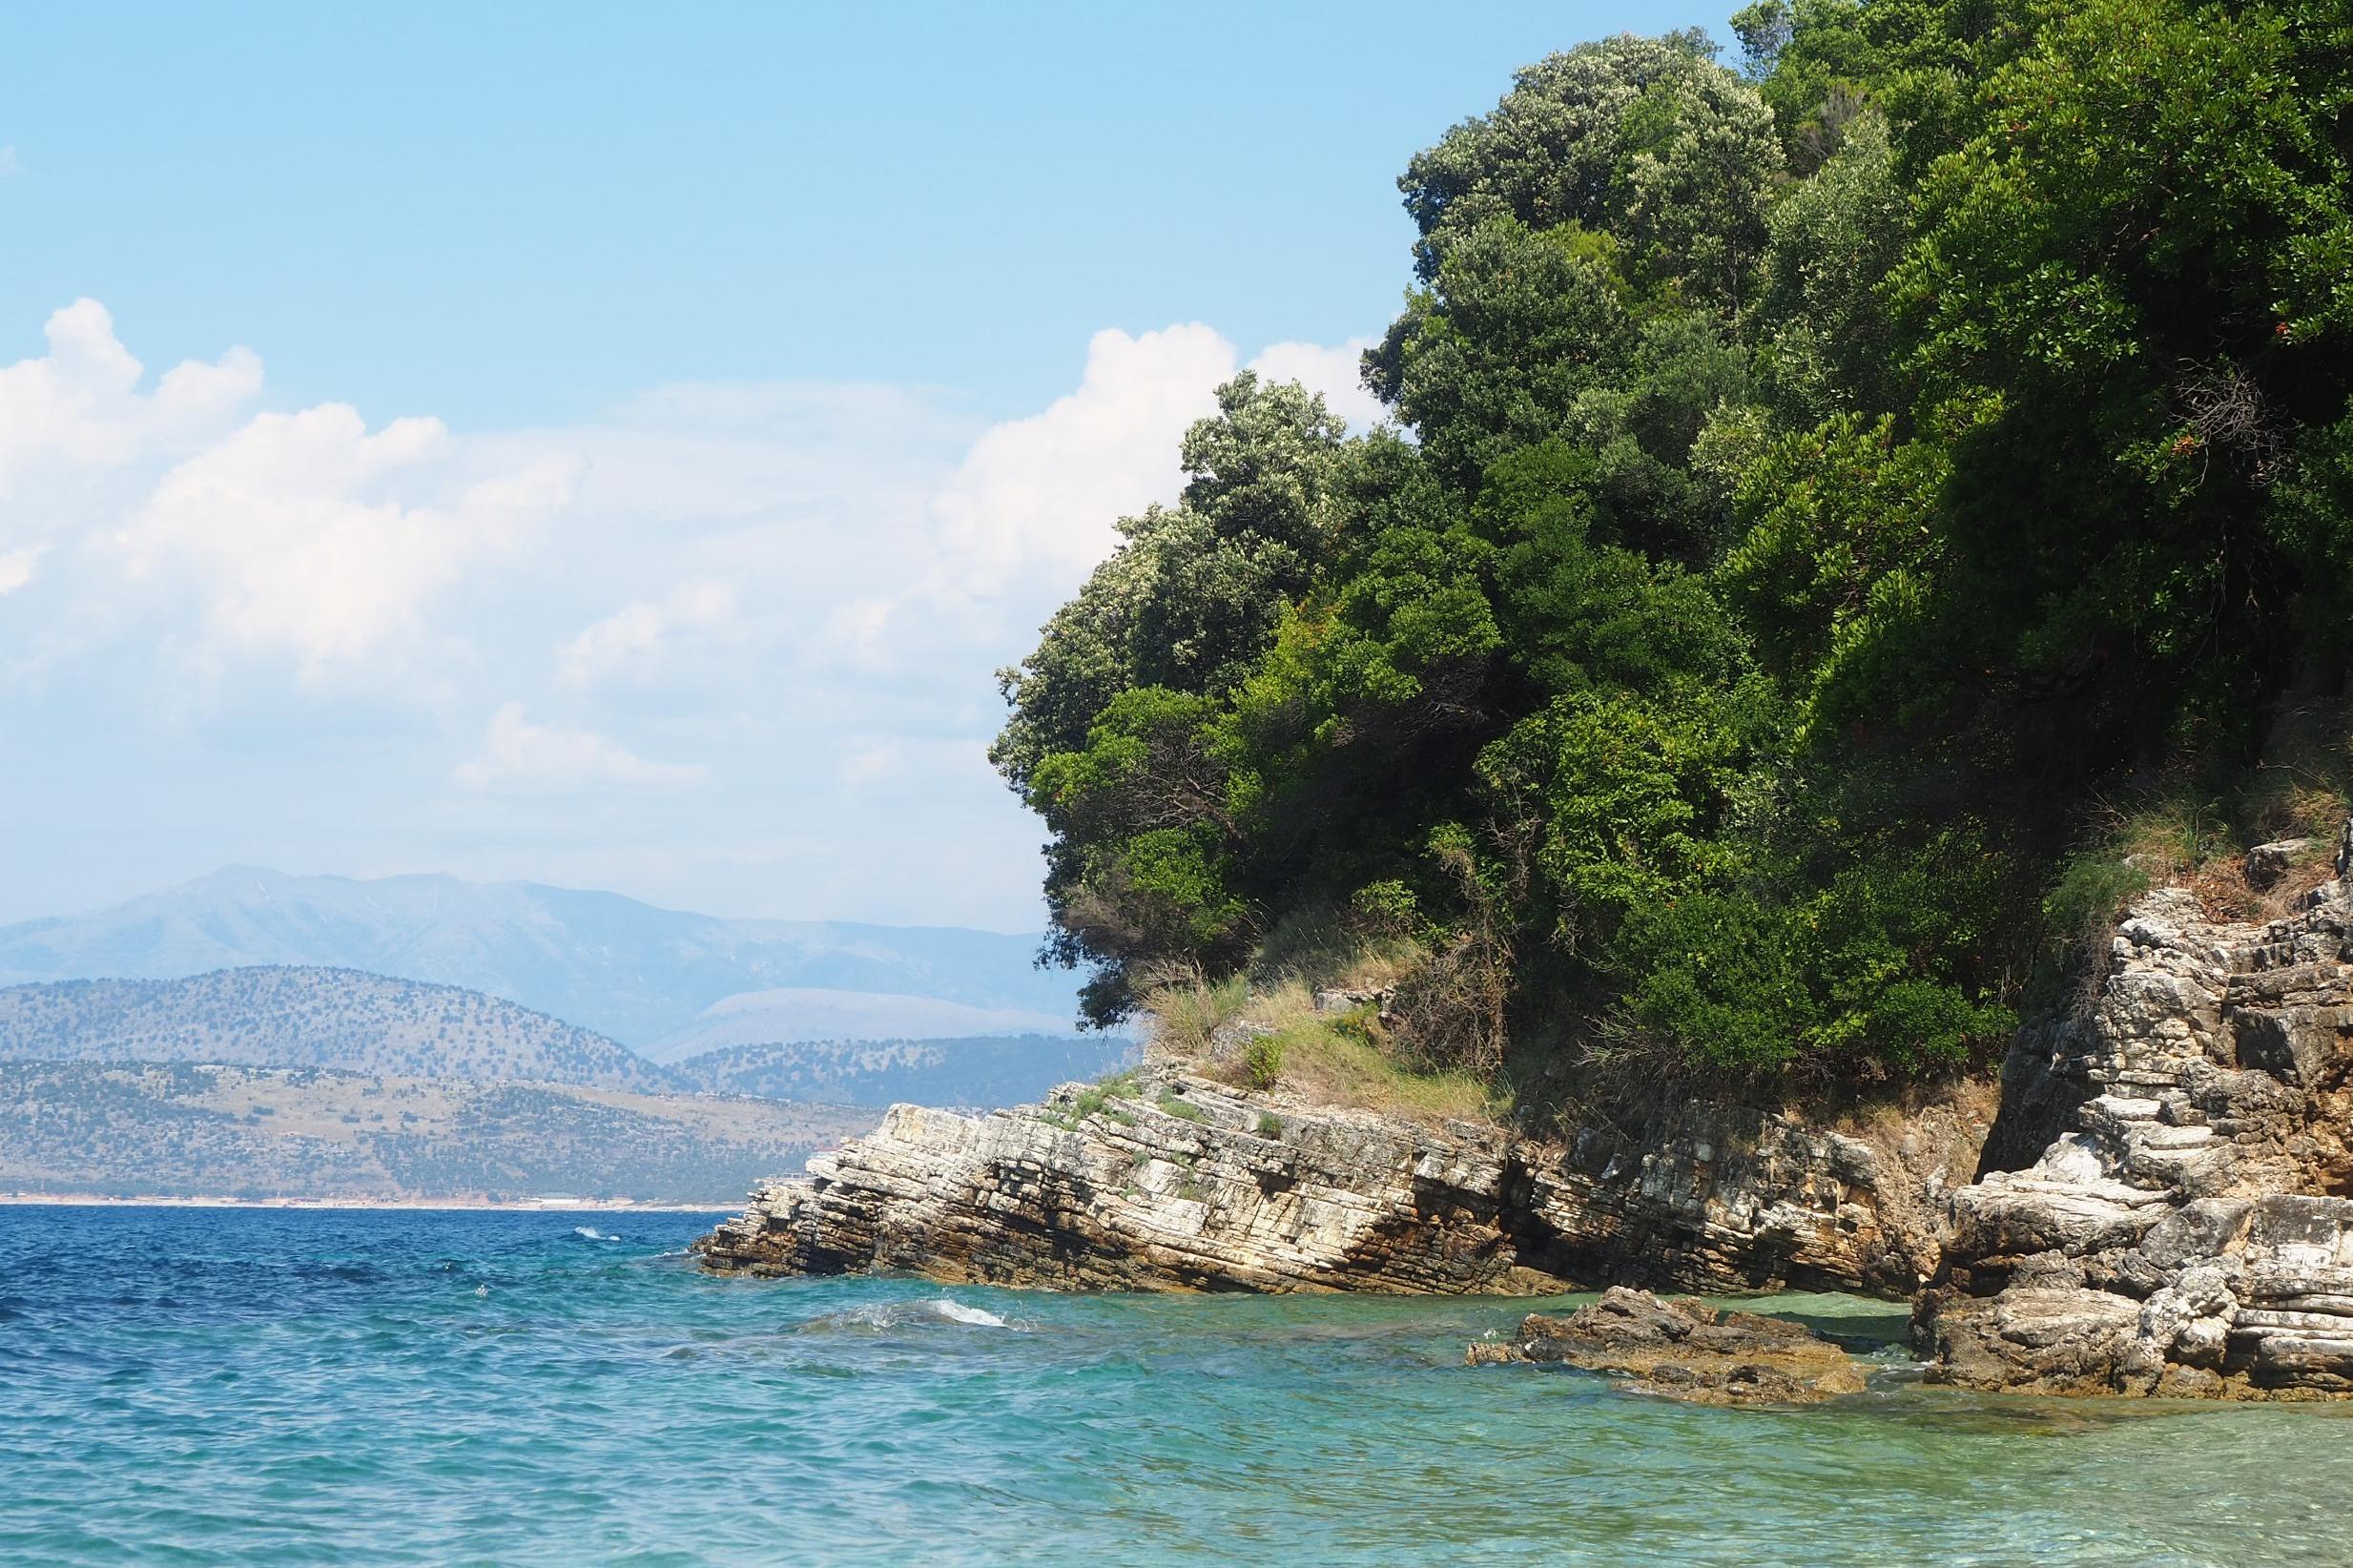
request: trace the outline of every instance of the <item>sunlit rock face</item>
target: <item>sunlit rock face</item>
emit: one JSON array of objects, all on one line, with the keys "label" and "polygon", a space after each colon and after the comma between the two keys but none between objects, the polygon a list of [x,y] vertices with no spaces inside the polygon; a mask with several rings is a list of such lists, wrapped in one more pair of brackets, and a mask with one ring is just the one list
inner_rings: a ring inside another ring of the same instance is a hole
[{"label": "sunlit rock face", "polygon": [[2008,1069],[2003,1122],[2033,1124],[2053,1136],[2023,1168],[1993,1172],[1952,1195],[1953,1232],[1935,1284],[1920,1300],[1915,1324],[1938,1379],[1970,1387],[2059,1393],[2292,1396],[2353,1393],[2353,822],[2340,843],[2335,878],[2308,892],[2291,917],[2260,924],[2209,920],[2190,892],[2168,888],[2139,900],[2117,930],[2099,994],[2078,1018],[2019,1043]]},{"label": "sunlit rock face", "polygon": [[713,1271],[771,1275],[890,1270],[960,1282],[1083,1288],[1532,1293],[1626,1282],[1710,1291],[1794,1285],[1909,1295],[1935,1266],[1946,1186],[1968,1178],[1985,1128],[1946,1104],[1868,1134],[1833,1131],[1783,1113],[1680,1101],[1623,1129],[1588,1128],[1564,1144],[1465,1120],[1425,1122],[1245,1094],[1180,1068],[1159,1067],[1109,1093],[1067,1084],[1043,1104],[975,1118],[898,1105],[876,1133],[811,1162],[807,1178],[765,1184],[745,1211],[698,1244],[703,1265]]}]

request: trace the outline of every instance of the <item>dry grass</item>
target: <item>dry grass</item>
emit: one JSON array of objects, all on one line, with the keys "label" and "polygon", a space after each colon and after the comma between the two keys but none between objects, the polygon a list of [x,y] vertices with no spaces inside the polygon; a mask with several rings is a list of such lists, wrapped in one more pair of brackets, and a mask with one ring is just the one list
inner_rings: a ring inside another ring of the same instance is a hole
[{"label": "dry grass", "polygon": [[[1158,987],[1147,1000],[1156,1052],[1183,1060],[1237,1087],[1275,1088],[1310,1104],[1363,1109],[1420,1119],[1491,1119],[1499,1112],[1487,1084],[1468,1073],[1420,1071],[1399,1061],[1383,1046],[1383,1032],[1370,1006],[1336,1016],[1317,1013],[1311,985],[1295,977],[1252,993],[1238,980],[1210,984],[1195,979]],[[1352,972],[1359,977],[1377,972],[1370,964]],[[1227,1024],[1247,1024],[1219,1037]]]},{"label": "dry grass", "polygon": [[[2118,857],[2141,871],[2152,886],[2181,886],[2195,893],[2210,918],[2261,921],[2289,915],[2302,894],[2328,875],[2338,830],[2347,815],[2344,796],[2332,787],[2282,781],[2244,814],[2244,826],[2235,828],[2218,803],[2174,799],[2117,815],[2110,835]],[[2244,865],[2245,852],[2255,844],[2295,838],[2312,841],[2272,886],[2258,889],[2247,880]]]},{"label": "dry grass", "polygon": [[1500,1112],[1488,1084],[1465,1072],[1428,1073],[1409,1068],[1362,1035],[1324,1021],[1295,1025],[1276,1036],[1281,1047],[1280,1085],[1309,1103],[1364,1109],[1419,1119],[1495,1120]]},{"label": "dry grass", "polygon": [[1237,976],[1210,983],[1196,973],[1165,977],[1146,988],[1144,1011],[1148,1022],[1146,1053],[1153,1059],[1208,1063],[1217,1052],[1217,1031],[1239,1018],[1251,1000],[1247,977]]}]

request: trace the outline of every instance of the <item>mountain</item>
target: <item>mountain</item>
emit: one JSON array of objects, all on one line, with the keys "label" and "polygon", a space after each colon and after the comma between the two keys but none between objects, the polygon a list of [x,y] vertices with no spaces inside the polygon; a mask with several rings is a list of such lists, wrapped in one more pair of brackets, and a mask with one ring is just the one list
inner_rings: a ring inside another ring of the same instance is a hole
[{"label": "mountain", "polygon": [[732,1205],[757,1180],[797,1167],[811,1153],[872,1127],[874,1112],[748,1099],[646,1095],[546,1083],[495,1083],[301,1068],[0,1062],[0,1191],[159,1196],[517,1200],[551,1196],[632,1198],[643,1202]]},{"label": "mountain", "polygon": [[[1067,1021],[1075,1017],[1076,977],[1034,967],[1037,938],[943,927],[894,927],[839,922],[728,919],[658,908],[618,895],[519,883],[478,884],[431,874],[359,879],[237,867],[89,915],[36,919],[0,927],[0,984],[99,978],[169,979],[256,965],[330,966],[462,987],[500,997],[630,1044],[647,1044],[688,1027],[711,1005],[738,993],[797,988],[892,994]],[[890,1033],[922,1033],[898,1019]]]},{"label": "mountain", "polygon": [[1116,1036],[1058,1034],[1045,1036],[887,1041],[840,1041],[735,1045],[677,1062],[669,1069],[684,1084],[706,1091],[877,1106],[902,1101],[942,1106],[997,1107],[1035,1101],[1060,1083],[1096,1080],[1131,1061],[1135,1043]]},{"label": "mountain", "polygon": [[554,1083],[602,1088],[650,1091],[673,1087],[670,1075],[611,1040],[491,996],[342,969],[254,966],[166,980],[99,980],[30,984],[0,989],[0,1060],[100,1063],[170,1061],[343,1069],[366,1073]]},{"label": "mountain", "polygon": [[703,1011],[692,1022],[645,1048],[648,1059],[666,1063],[729,1046],[848,1040],[887,1042],[966,1038],[988,1035],[1060,1036],[1076,1042],[1067,1015],[989,1008],[926,998],[816,988],[781,988],[730,996]]}]

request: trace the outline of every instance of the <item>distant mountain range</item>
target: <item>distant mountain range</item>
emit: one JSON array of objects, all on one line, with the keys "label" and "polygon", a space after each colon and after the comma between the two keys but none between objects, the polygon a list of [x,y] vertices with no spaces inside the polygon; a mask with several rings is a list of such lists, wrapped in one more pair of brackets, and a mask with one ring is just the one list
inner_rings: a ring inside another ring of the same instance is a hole
[{"label": "distant mountain range", "polygon": [[376,1075],[320,1069],[201,1064],[0,1062],[0,1192],[240,1198],[524,1200],[561,1196],[733,1206],[754,1181],[795,1169],[811,1153],[872,1127],[877,1112],[755,1099],[649,1095],[553,1084]]},{"label": "distant mountain range", "polygon": [[670,1070],[684,1085],[707,1091],[845,1104],[884,1105],[898,1101],[960,1108],[992,1108],[1037,1099],[1057,1083],[1096,1080],[1125,1065],[1134,1055],[1133,1043],[1114,1036],[987,1037],[960,1040],[818,1042],[783,1044],[748,1044],[716,1050],[675,1063]]},{"label": "distant mountain range", "polygon": [[[1076,977],[1033,965],[1037,938],[944,927],[893,927],[839,922],[728,919],[658,908],[618,895],[519,883],[477,884],[435,874],[359,879],[237,867],[89,915],[34,919],[0,927],[0,984],[106,978],[161,980],[258,965],[323,966],[478,990],[668,1058],[746,1040],[735,1025],[754,1011],[769,1041],[825,1039],[854,1029],[878,1039],[1046,1032],[1067,1028],[1075,1017]],[[748,993],[758,995],[706,1019],[707,1010]]]},{"label": "distant mountain range", "polygon": [[1035,938],[954,929],[723,919],[660,909],[614,895],[423,876],[360,880],[237,868],[93,914],[0,926],[0,1189],[166,1194],[443,1197],[616,1194],[731,1202],[754,1176],[779,1174],[898,1100],[980,1107],[1031,1101],[1061,1081],[1100,1076],[1125,1061],[1129,1042],[1075,1031],[1075,978],[1034,967]]},{"label": "distant mountain range", "polygon": [[608,1038],[482,993],[341,969],[258,966],[161,980],[99,980],[39,983],[0,989],[0,1060],[94,1063],[180,1062],[339,1069],[371,1074],[521,1081],[648,1092],[678,1088],[672,1075]]},{"label": "distant mountain range", "polygon": [[814,988],[793,988],[742,993],[717,1001],[687,1025],[649,1046],[643,1054],[656,1063],[677,1062],[712,1050],[743,1045],[839,1041],[948,1040],[990,1035],[1060,1036],[1066,1041],[1077,1040],[1068,1015],[983,1007],[935,999]]},{"label": "distant mountain range", "polygon": [[1060,1082],[1099,1077],[1124,1063],[1133,1048],[1124,1038],[1068,1033],[913,1040],[747,1041],[659,1063],[602,1036],[483,993],[342,969],[265,965],[162,980],[79,980],[0,987],[0,1062],[115,1064],[178,1063],[303,1069],[482,1083],[509,1082],[655,1094],[724,1094],[880,1107],[898,1101],[977,1107],[1031,1101]]}]

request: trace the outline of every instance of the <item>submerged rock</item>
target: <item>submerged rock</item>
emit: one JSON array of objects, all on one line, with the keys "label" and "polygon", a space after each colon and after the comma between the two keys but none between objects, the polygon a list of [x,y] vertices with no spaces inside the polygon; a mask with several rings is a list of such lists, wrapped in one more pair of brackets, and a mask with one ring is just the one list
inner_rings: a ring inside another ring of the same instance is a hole
[{"label": "submerged rock", "polygon": [[1245,1094],[1185,1070],[1160,1067],[1117,1086],[1064,1085],[1043,1104],[971,1118],[901,1104],[875,1133],[810,1162],[806,1178],[763,1185],[745,1211],[696,1244],[704,1267],[715,1272],[770,1275],[905,1270],[947,1281],[1076,1288],[1537,1293],[1626,1282],[1719,1291],[1789,1285],[1909,1294],[1935,1265],[1945,1183],[1972,1169],[1984,1127],[1953,1105],[1935,1106],[1874,1138],[1812,1125],[1792,1115],[1677,1101],[1624,1130],[1588,1129],[1566,1143],[1528,1138],[1488,1122],[1417,1120]]},{"label": "submerged rock", "polygon": [[2310,892],[2294,917],[2260,924],[2208,920],[2192,893],[2164,889],[2136,902],[2118,930],[2098,997],[2083,1017],[2014,1047],[1993,1154],[2022,1142],[2011,1130],[2030,1121],[2045,1140],[2013,1169],[1995,1169],[1952,1195],[1954,1230],[1936,1279],[1916,1306],[1915,1335],[1937,1361],[1930,1378],[1974,1388],[2064,1393],[2298,1397],[2353,1393],[2353,825],[2347,826],[2334,879]]},{"label": "submerged rock", "polygon": [[1812,1403],[1865,1391],[1863,1372],[1847,1351],[1795,1323],[1747,1311],[1720,1311],[1695,1300],[1662,1301],[1646,1291],[1614,1287],[1594,1303],[1563,1317],[1531,1314],[1524,1319],[1514,1341],[1473,1343],[1466,1357],[1472,1365],[1504,1361],[1557,1362],[1625,1376],[1622,1388],[1701,1403],[1729,1405]]}]

